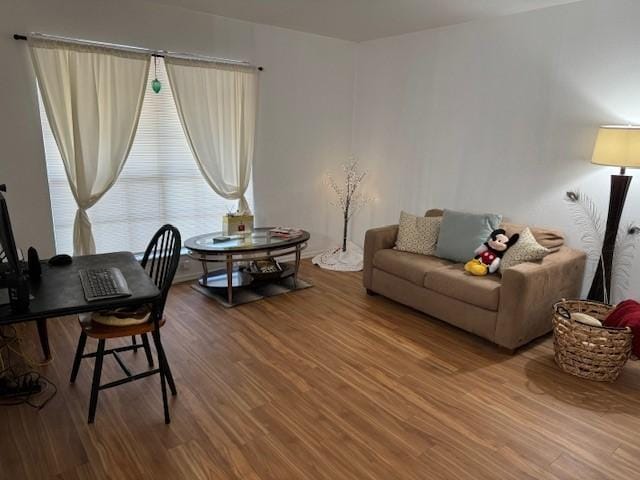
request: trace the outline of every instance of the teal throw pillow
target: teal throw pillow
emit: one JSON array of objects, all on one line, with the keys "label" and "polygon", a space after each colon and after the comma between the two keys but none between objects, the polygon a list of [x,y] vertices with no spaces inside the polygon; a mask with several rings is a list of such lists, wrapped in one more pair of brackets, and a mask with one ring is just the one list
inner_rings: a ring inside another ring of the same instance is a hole
[{"label": "teal throw pillow", "polygon": [[436,251],[436,256],[457,262],[466,262],[474,257],[474,250],[488,239],[493,230],[498,229],[502,221],[502,216],[495,214],[475,214],[444,209]]}]

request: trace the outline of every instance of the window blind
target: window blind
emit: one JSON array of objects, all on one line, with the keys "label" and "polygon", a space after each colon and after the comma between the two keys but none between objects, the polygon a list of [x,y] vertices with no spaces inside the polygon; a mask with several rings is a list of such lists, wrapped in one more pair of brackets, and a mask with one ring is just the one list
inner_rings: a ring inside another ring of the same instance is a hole
[{"label": "window blind", "polygon": [[[178,116],[162,58],[157,58],[157,76],[162,86],[158,94],[153,92],[150,85],[155,76],[153,63],[150,69],[147,89],[135,138],[128,158],[116,184],[87,212],[92,223],[97,252],[124,251],[142,252],[157,229],[165,223],[171,223],[180,230],[183,240],[191,236],[220,230],[224,213],[235,210],[237,202],[224,199],[215,193],[203,178],[191,153]],[[76,210],[76,204],[68,184],[64,166],[40,99],[41,120],[57,253],[73,253],[73,223]],[[246,197],[253,209],[253,192],[250,184]]]}]

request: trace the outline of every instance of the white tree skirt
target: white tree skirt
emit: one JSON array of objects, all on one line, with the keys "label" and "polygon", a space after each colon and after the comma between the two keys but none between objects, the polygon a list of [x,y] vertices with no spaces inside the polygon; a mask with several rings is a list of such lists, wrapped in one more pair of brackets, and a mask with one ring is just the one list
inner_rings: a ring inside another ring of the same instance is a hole
[{"label": "white tree skirt", "polygon": [[362,249],[353,243],[348,241],[346,253],[342,251],[341,247],[333,248],[325,251],[312,258],[312,263],[328,270],[341,271],[361,271],[363,268],[363,256]]}]

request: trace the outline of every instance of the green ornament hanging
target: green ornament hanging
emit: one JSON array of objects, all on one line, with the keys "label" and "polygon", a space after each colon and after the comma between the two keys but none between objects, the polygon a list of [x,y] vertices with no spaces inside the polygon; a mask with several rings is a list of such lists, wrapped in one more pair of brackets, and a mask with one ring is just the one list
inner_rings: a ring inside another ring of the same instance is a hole
[{"label": "green ornament hanging", "polygon": [[157,56],[154,56],[154,66],[155,78],[151,83],[152,90],[157,94],[160,92],[162,86],[160,81],[158,80],[157,75]]}]

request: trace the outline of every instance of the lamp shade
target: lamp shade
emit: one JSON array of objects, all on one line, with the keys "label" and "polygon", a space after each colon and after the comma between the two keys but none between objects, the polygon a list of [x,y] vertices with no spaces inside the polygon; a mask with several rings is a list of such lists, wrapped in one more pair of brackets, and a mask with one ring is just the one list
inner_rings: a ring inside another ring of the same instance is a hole
[{"label": "lamp shade", "polygon": [[601,165],[623,167],[640,168],[640,127],[636,126],[603,126],[599,129],[592,158],[592,163]]}]

